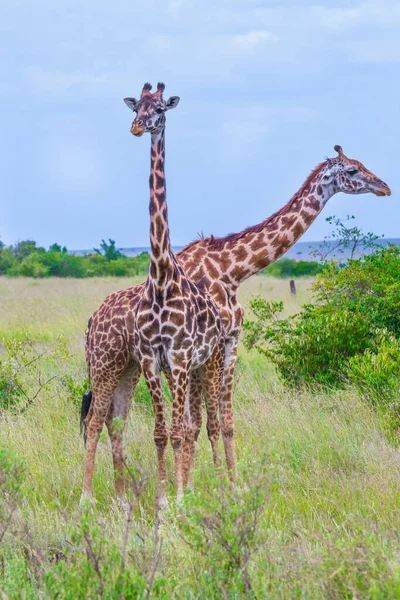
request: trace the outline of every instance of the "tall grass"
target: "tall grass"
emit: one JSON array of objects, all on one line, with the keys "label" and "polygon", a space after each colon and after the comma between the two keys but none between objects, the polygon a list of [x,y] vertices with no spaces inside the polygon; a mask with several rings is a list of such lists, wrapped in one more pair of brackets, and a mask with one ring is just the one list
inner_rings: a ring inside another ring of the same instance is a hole
[{"label": "tall grass", "polygon": [[[210,449],[205,431],[201,433],[195,479],[195,493],[187,497],[183,506],[175,508],[172,451],[168,451],[169,507],[161,516],[160,534],[162,545],[150,598],[394,598],[400,596],[400,476],[400,455],[387,440],[376,417],[356,390],[350,388],[336,393],[289,391],[280,384],[272,367],[258,354],[241,349],[235,388],[236,441],[239,461],[239,477],[233,489],[214,474]],[[70,532],[83,521],[79,504],[85,452],[78,425],[78,398],[74,398],[62,381],[55,380],[48,390],[44,390],[24,414],[2,413],[0,437],[1,445],[20,457],[25,469],[19,506],[0,549],[0,589],[5,598],[51,597],[74,598],[71,580],[60,574],[61,565],[68,564],[68,577],[75,571],[83,578],[77,559],[67,558],[70,545],[80,546]],[[75,372],[77,380],[82,377],[83,335],[86,318],[116,282],[103,281],[55,282],[46,280],[32,286],[30,281],[1,280],[0,288],[7,287],[6,311],[9,315],[18,307],[22,313],[12,321],[12,335],[21,335],[23,325],[28,321],[33,335],[45,346],[41,332],[52,338],[62,329],[77,356],[76,363],[67,366]],[[149,480],[135,512],[128,549],[135,571],[148,582],[153,566],[153,537],[156,470],[152,412],[147,392],[142,382],[126,428],[128,464],[138,465]],[[94,483],[96,501],[91,519],[100,527],[101,538],[122,551],[126,516],[114,497],[109,439],[103,434],[99,445]],[[241,295],[244,302],[253,293],[268,294],[273,300],[289,295],[288,284],[257,276],[248,282]],[[293,310],[297,310],[309,283],[301,282],[297,284],[300,299],[291,299]],[[40,568],[35,566],[29,547],[40,553]],[[113,580],[103,560],[104,582]],[[136,597],[146,597],[138,578]],[[0,327],[4,332],[7,320],[3,310]],[[99,587],[89,597],[101,597]],[[115,597],[109,592],[103,592],[103,597]]]}]

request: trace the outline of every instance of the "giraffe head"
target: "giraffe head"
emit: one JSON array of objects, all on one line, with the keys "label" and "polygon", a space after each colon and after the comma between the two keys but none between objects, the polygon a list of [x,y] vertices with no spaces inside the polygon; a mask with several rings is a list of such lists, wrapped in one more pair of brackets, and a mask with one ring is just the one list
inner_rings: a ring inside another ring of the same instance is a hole
[{"label": "giraffe head", "polygon": [[391,191],[389,186],[370,171],[360,162],[354,159],[348,158],[343,152],[341,146],[335,145],[334,150],[338,153],[337,157],[327,159],[321,171],[320,185],[332,188],[336,192],[342,192],[352,194],[373,193],[378,196],[391,196]]},{"label": "giraffe head", "polygon": [[146,132],[153,134],[159,133],[165,126],[165,112],[176,107],[179,102],[179,97],[175,96],[170,97],[166,102],[162,95],[165,88],[164,83],[158,83],[156,92],[151,93],[152,86],[148,83],[145,83],[139,100],[129,97],[124,99],[125,104],[136,113],[136,117],[132,123],[131,132],[135,136],[139,137]]}]

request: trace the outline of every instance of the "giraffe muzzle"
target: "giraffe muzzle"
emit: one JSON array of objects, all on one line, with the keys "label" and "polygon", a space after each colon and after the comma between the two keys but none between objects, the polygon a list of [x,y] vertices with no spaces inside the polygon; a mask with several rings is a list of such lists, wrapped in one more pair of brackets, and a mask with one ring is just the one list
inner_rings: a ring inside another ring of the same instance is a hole
[{"label": "giraffe muzzle", "polygon": [[130,131],[131,131],[132,134],[137,137],[141,137],[145,132],[145,128],[141,127],[136,124],[133,124]]},{"label": "giraffe muzzle", "polygon": [[374,193],[378,196],[390,196],[391,194],[391,190],[387,184],[382,181],[375,185]]}]

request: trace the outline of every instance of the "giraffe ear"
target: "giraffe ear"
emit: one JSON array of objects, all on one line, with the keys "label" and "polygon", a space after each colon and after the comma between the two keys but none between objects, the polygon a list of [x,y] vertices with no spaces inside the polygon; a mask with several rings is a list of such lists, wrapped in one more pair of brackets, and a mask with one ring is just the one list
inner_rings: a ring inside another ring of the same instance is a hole
[{"label": "giraffe ear", "polygon": [[132,110],[132,111],[136,111],[137,103],[138,105],[138,101],[136,98],[130,97],[128,97],[123,99],[128,108]]},{"label": "giraffe ear", "polygon": [[181,99],[177,96],[172,96],[167,100],[166,105],[166,109],[169,110],[175,108],[178,104],[180,100]]}]

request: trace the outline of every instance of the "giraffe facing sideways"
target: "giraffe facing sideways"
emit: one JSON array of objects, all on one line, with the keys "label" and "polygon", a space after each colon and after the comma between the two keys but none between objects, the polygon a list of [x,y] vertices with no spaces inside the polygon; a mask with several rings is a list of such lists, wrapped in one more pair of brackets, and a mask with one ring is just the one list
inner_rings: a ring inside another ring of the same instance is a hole
[{"label": "giraffe facing sideways", "polygon": [[[236,360],[238,341],[243,321],[243,310],[237,299],[237,289],[242,282],[271,264],[284,254],[301,236],[318,216],[330,198],[338,192],[354,194],[372,193],[378,196],[389,196],[391,192],[387,185],[358,161],[345,156],[340,146],[334,146],[338,156],[326,160],[317,166],[287,204],[267,219],[238,233],[219,238],[211,237],[195,241],[177,254],[178,261],[184,268],[186,273],[200,288],[208,291],[218,306],[223,326],[224,356],[224,373],[219,403],[220,422],[228,468],[235,469],[234,426],[232,396],[233,377]],[[116,416],[126,419],[140,372],[131,373],[129,369],[129,359],[134,353],[133,343],[134,313],[141,296],[144,283],[109,295],[99,308],[89,320],[86,336],[86,355],[90,373],[96,345],[106,343],[111,329],[118,335],[118,343],[109,348],[109,359],[107,367],[112,374],[118,372],[119,382],[114,393],[107,424]],[[184,453],[185,461],[184,484],[188,478],[189,456],[193,461],[193,448],[201,427],[202,386],[197,373],[193,371],[190,382],[190,410],[186,412]],[[116,478],[115,485],[117,495],[123,495],[122,459],[123,455],[122,431],[113,432],[109,425]],[[89,409],[90,393],[83,400],[83,418]]]}]

